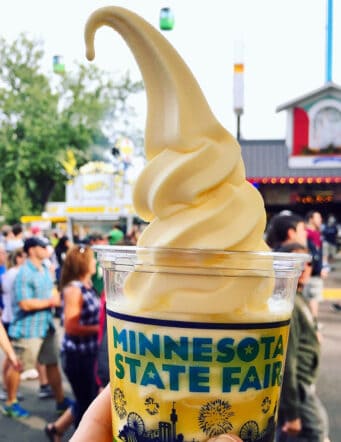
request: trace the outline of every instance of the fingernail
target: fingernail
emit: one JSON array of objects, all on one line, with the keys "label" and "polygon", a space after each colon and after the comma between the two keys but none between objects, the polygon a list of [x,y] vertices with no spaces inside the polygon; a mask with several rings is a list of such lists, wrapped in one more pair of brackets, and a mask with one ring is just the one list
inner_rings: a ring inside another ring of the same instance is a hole
[{"label": "fingernail", "polygon": [[233,441],[235,442],[241,440],[236,437],[232,435],[224,434],[222,434],[218,436],[210,439],[209,440],[208,442],[229,442]]}]

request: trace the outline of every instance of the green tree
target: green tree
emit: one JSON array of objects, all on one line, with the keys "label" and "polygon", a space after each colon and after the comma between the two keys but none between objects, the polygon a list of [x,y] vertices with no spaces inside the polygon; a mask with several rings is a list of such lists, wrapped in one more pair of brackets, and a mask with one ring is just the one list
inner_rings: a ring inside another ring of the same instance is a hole
[{"label": "green tree", "polygon": [[142,90],[142,84],[131,80],[127,73],[115,82],[107,74],[95,66],[78,64],[70,71],[63,74],[46,75],[42,70],[43,46],[39,41],[31,40],[22,34],[13,43],[7,43],[4,39],[0,39],[0,156],[2,163],[0,175],[0,188],[2,199],[2,211],[9,223],[15,221],[27,210],[37,214],[42,212],[46,203],[52,198],[63,201],[65,185],[68,176],[62,165],[68,150],[73,150],[78,166],[94,158],[98,159],[106,152],[110,151],[115,139],[122,135],[141,139],[138,129],[130,128],[128,133],[123,121],[134,111],[129,105],[129,96]]}]

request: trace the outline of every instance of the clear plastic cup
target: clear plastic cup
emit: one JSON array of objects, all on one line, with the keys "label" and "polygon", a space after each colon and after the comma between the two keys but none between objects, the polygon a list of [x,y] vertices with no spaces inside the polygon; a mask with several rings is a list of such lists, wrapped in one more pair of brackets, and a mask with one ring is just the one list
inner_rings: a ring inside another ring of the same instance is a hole
[{"label": "clear plastic cup", "polygon": [[304,254],[282,253],[213,251],[190,249],[165,249],[103,246],[96,249],[104,274],[107,305],[108,340],[114,441],[164,442],[203,441],[210,437],[224,433],[235,433],[245,442],[273,442],[290,321],[298,278],[308,257]]}]

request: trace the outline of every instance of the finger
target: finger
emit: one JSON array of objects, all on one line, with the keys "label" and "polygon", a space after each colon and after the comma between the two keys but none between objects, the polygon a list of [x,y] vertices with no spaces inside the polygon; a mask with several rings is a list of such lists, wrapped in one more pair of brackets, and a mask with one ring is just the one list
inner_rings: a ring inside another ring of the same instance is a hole
[{"label": "finger", "polygon": [[108,385],[92,403],[84,415],[77,430],[69,442],[99,442],[97,441],[106,442],[112,442],[111,406],[110,389]]},{"label": "finger", "polygon": [[242,440],[238,437],[234,435],[230,434],[223,434],[216,437],[211,438],[207,441],[210,442],[242,442]]}]

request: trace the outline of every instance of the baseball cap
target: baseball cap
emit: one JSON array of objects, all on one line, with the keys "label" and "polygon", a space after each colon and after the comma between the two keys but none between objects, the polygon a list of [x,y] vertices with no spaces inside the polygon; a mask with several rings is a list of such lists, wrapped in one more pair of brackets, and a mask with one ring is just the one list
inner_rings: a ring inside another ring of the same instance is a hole
[{"label": "baseball cap", "polygon": [[27,253],[30,248],[39,246],[45,248],[46,248],[47,244],[46,242],[45,242],[41,239],[37,237],[32,237],[25,240],[23,248],[24,252]]},{"label": "baseball cap", "polygon": [[41,231],[40,227],[38,226],[32,226],[31,229],[32,234],[35,235],[39,234]]}]

